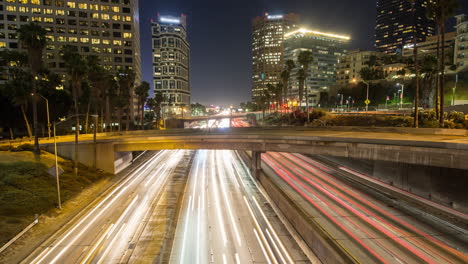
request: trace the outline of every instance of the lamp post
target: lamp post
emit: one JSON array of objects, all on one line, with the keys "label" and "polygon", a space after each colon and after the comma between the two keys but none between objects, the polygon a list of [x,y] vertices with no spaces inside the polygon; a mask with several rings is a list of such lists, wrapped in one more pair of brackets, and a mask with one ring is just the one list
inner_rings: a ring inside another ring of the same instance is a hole
[{"label": "lamp post", "polygon": [[57,147],[56,138],[56,126],[55,121],[53,126],[54,134],[54,146],[55,164],[56,182],[57,190],[58,204],[58,208],[61,209],[61,205],[60,190],[59,174],[58,165]]},{"label": "lamp post", "polygon": [[31,93],[31,96],[36,96],[36,95],[44,99],[46,103],[47,120],[48,132],[48,138],[50,141],[51,137],[51,125],[50,121],[49,108],[48,99],[40,94],[38,93]]},{"label": "lamp post", "polygon": [[455,95],[458,82],[458,72],[457,70],[455,77],[455,84],[452,90],[452,106],[456,105],[455,104]]},{"label": "lamp post", "polygon": [[397,83],[398,86],[401,86],[400,102],[400,108],[404,107],[403,106],[404,89],[404,84]]},{"label": "lamp post", "polygon": [[[367,88],[366,95],[366,102],[369,102],[369,83],[363,80],[362,81],[365,85],[366,83]],[[366,103],[366,110],[365,110],[367,113],[368,109],[368,103]]]}]

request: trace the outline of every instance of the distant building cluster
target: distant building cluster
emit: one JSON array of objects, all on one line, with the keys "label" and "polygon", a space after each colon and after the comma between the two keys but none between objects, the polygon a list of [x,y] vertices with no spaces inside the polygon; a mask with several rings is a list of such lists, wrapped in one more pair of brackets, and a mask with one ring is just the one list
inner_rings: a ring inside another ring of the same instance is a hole
[{"label": "distant building cluster", "polygon": [[[289,79],[286,96],[288,101],[293,101],[302,106],[307,99],[310,106],[320,106],[321,97],[335,93],[341,87],[349,87],[365,80],[369,76],[361,76],[364,69],[372,69],[378,73],[373,80],[385,80],[408,79],[414,77],[411,67],[414,53],[414,44],[413,37],[416,36],[419,60],[429,55],[436,56],[438,50],[443,49],[448,71],[468,69],[468,15],[456,15],[456,31],[444,33],[444,43],[438,46],[438,37],[435,33],[435,22],[427,18],[426,11],[428,1],[416,1],[414,8],[408,0],[377,0],[377,11],[375,31],[375,50],[349,50],[350,36],[317,30],[320,26],[312,28],[302,28],[299,16],[295,14],[278,14],[272,15],[267,13],[263,16],[256,17],[253,21],[252,42],[252,101],[256,100],[264,94],[270,84],[281,83],[281,72],[287,68],[286,61],[293,60],[295,66],[292,70]],[[307,96],[299,103],[299,83],[297,73],[302,67],[298,61],[298,56],[301,52],[306,50],[312,53],[313,60],[309,66],[306,80],[304,84]]]}]

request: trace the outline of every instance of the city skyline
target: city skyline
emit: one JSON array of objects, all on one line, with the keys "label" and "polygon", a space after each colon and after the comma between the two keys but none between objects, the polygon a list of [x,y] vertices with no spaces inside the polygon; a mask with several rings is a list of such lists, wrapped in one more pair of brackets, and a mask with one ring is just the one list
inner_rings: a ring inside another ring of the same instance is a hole
[{"label": "city skyline", "polygon": [[[209,105],[215,103],[223,105],[237,104],[251,99],[251,22],[254,17],[262,15],[266,12],[274,14],[291,13],[299,13],[303,25],[314,29],[352,36],[349,49],[374,50],[374,32],[376,13],[376,0],[362,0],[360,5],[356,5],[354,1],[337,0],[335,6],[327,3],[306,3],[296,0],[285,2],[280,0],[272,1],[243,1],[232,3],[220,3],[216,1],[207,0],[195,3],[183,0],[160,3],[142,1],[140,13],[143,79],[151,83],[151,46],[150,19],[155,19],[158,13],[176,15],[183,13],[187,15],[189,36],[189,40],[191,44],[192,65],[200,65],[192,68],[191,77],[192,104],[196,102]],[[457,13],[468,13],[468,6],[464,5]],[[448,29],[453,30],[453,18]]]}]

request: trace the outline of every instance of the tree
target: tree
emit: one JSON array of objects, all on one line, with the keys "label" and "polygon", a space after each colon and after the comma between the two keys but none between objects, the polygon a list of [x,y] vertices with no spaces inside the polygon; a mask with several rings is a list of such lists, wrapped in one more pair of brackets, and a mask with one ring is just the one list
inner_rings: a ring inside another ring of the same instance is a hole
[{"label": "tree", "polygon": [[[131,118],[133,121],[134,115],[133,107],[134,103],[134,85],[136,76],[134,71],[130,69],[126,69],[118,71],[119,94],[117,95],[121,98],[118,100],[119,110],[121,114],[123,111],[127,110],[126,117],[126,131],[130,130],[129,129],[130,123]],[[126,103],[122,101],[126,98],[128,102]],[[119,126],[120,129],[120,123]]]},{"label": "tree", "polygon": [[281,79],[283,83],[283,101],[287,101],[287,97],[288,97],[290,93],[289,89],[290,91],[289,81],[292,69],[295,67],[294,61],[292,60],[287,60],[285,64],[285,68],[282,72],[281,75]]},{"label": "tree", "polygon": [[302,95],[304,88],[304,84],[306,77],[306,76],[305,72],[303,68],[302,68],[297,71],[297,75],[296,77],[299,84],[299,106],[301,105],[302,101]]},{"label": "tree", "polygon": [[[202,116],[206,114],[206,107],[203,105],[199,103],[195,103],[190,105],[191,109],[191,112],[193,116]],[[241,103],[241,107],[242,109],[242,104],[244,103]]]},{"label": "tree", "polygon": [[[91,104],[93,104],[93,109],[96,116],[101,116],[101,119],[103,119],[103,115],[105,102],[105,98],[107,82],[107,74],[106,70],[100,63],[99,57],[95,55],[86,56],[86,60],[88,68],[88,79],[90,83],[90,100],[88,100],[88,110]],[[103,127],[103,122],[101,122],[101,127]],[[96,122],[95,126],[99,126]]]},{"label": "tree", "polygon": [[160,128],[161,112],[161,105],[163,101],[163,96],[161,92],[156,92],[154,98],[149,98],[147,101],[147,106],[155,113],[156,119],[156,128],[158,129]]},{"label": "tree", "polygon": [[[21,44],[23,48],[26,48],[28,55],[28,62],[31,69],[32,75],[32,93],[34,94],[37,92],[36,87],[36,77],[38,73],[41,69],[43,65],[43,50],[46,44],[46,31],[42,27],[35,23],[31,23],[23,25],[18,29],[18,37]],[[39,155],[40,154],[38,138],[37,106],[37,101],[34,97],[32,101],[33,109],[33,118],[34,140],[34,149],[36,154]]]},{"label": "tree", "polygon": [[[137,114],[140,118],[140,126],[142,130],[143,128],[143,120],[144,108],[144,104],[146,101],[149,95],[148,90],[149,92],[150,86],[149,82],[143,81],[140,85],[135,88],[135,93],[137,97],[138,105],[138,110]],[[141,110],[141,114],[140,112]]]},{"label": "tree", "polygon": [[438,70],[438,64],[437,57],[433,55],[426,55],[421,59],[420,64],[420,72],[422,76],[421,95],[421,102],[423,106],[429,107],[433,107],[436,88],[438,80],[437,76]]},{"label": "tree", "polygon": [[418,49],[417,44],[418,30],[417,21],[416,4],[416,0],[408,0],[410,3],[412,7],[413,25],[413,55],[414,67],[416,84],[415,95],[415,100],[414,102],[415,106],[414,123],[414,127],[418,129],[419,123],[419,104],[420,82],[420,71],[418,63]]},{"label": "tree", "polygon": [[63,61],[65,62],[65,67],[67,71],[67,76],[70,81],[71,85],[74,104],[75,118],[75,143],[74,166],[74,171],[76,177],[78,174],[78,140],[80,127],[79,110],[79,106],[78,102],[82,92],[81,84],[86,75],[88,70],[88,66],[85,59],[77,52],[77,48],[74,46],[67,45],[63,47],[61,56]]},{"label": "tree", "polygon": [[438,31],[438,35],[440,36],[440,40],[438,42],[438,50],[437,54],[439,65],[440,77],[439,82],[439,86],[437,90],[437,101],[439,116],[439,124],[442,128],[444,121],[444,104],[445,70],[445,30],[446,23],[448,19],[454,15],[456,9],[458,9],[459,5],[457,0],[428,0],[427,16],[432,19],[436,22]]},{"label": "tree", "polygon": [[[301,66],[302,66],[304,77],[302,82],[303,84],[299,88],[299,101],[302,102],[303,95],[304,91],[305,81],[307,79],[309,66],[310,64],[313,60],[312,52],[308,50],[304,50],[306,51],[301,51],[298,56],[298,61]],[[308,108],[308,98],[307,98],[306,99],[306,104]],[[306,91],[306,97],[307,97],[307,91],[307,87],[305,87]]]},{"label": "tree", "polygon": [[30,73],[22,69],[27,63],[28,59],[27,54],[21,51],[7,50],[0,51],[0,61],[10,78],[6,81],[2,90],[2,93],[8,96],[15,106],[19,106],[24,120],[29,137],[32,138],[32,131],[26,114],[26,110],[31,92],[32,92],[31,81],[32,78]]}]

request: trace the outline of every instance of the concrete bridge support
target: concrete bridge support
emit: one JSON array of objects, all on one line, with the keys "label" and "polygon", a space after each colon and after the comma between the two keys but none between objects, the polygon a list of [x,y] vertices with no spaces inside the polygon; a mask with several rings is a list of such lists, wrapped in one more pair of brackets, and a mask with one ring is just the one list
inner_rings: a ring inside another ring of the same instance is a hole
[{"label": "concrete bridge support", "polygon": [[251,172],[253,176],[257,179],[258,179],[260,171],[261,171],[261,156],[262,152],[258,151],[252,151],[251,166]]}]

